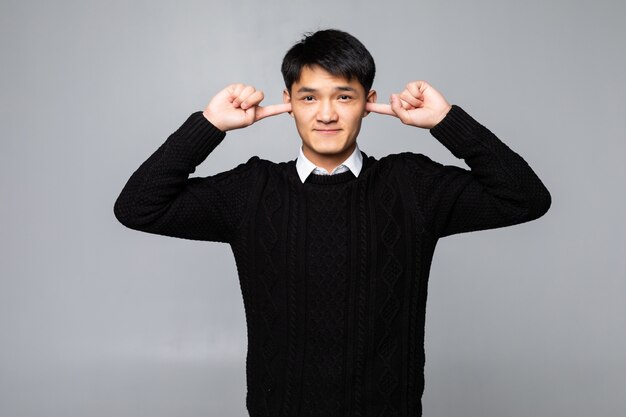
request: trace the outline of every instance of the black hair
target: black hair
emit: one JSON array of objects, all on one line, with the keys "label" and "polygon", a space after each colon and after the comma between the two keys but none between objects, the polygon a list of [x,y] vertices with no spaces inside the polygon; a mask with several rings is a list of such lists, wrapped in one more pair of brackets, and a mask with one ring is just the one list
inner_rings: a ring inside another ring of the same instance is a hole
[{"label": "black hair", "polygon": [[319,66],[334,76],[341,76],[349,80],[356,78],[368,93],[372,86],[375,74],[375,65],[373,57],[361,42],[353,36],[345,32],[334,29],[327,29],[311,33],[306,33],[301,41],[292,46],[283,59],[281,70],[288,91],[290,91],[293,83],[298,81],[304,67]]}]

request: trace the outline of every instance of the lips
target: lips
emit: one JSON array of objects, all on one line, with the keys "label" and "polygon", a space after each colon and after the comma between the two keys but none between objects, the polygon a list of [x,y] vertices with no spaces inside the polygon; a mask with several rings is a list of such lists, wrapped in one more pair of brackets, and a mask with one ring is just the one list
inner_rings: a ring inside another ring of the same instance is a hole
[{"label": "lips", "polygon": [[341,131],[341,129],[314,129],[315,132],[328,135],[337,133]]}]

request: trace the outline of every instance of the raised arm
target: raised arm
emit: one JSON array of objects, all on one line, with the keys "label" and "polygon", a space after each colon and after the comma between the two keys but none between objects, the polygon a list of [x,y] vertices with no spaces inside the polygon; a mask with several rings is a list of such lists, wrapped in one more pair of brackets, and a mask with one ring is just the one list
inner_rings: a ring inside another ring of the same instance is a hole
[{"label": "raised arm", "polygon": [[471,170],[453,166],[445,166],[419,154],[406,154],[410,159],[408,170],[412,175],[417,202],[430,230],[439,238],[458,233],[495,228],[526,222],[540,217],[549,209],[551,202],[550,194],[542,182],[522,157],[513,151],[484,126],[480,124],[458,106],[450,106],[440,93],[423,80],[408,84],[403,93],[391,95],[391,105],[377,104],[368,106],[368,110],[398,117],[405,124],[430,129],[431,134],[452,152],[456,157],[464,160]]},{"label": "raised arm", "polygon": [[233,240],[247,206],[247,198],[255,180],[253,173],[258,161],[255,157],[231,170],[213,176],[189,178],[196,168],[225,138],[225,131],[247,126],[265,117],[288,111],[290,107],[282,104],[263,108],[258,105],[263,97],[263,93],[243,85],[232,85],[223,90],[214,97],[204,111],[194,113],[132,174],[115,202],[114,213],[118,220],[127,227],[145,232],[190,239],[229,242]]}]

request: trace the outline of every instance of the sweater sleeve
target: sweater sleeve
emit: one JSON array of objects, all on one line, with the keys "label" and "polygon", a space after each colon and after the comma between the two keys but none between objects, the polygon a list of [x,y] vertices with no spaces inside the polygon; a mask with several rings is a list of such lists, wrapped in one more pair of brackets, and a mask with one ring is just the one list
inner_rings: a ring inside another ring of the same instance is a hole
[{"label": "sweater sleeve", "polygon": [[231,170],[213,176],[188,178],[196,168],[224,139],[225,134],[214,126],[199,112],[195,112],[134,172],[122,190],[114,205],[114,214],[121,223],[129,228],[149,233],[189,239],[231,243],[234,238],[247,206],[247,197],[255,177],[251,172],[259,159],[255,157]]},{"label": "sweater sleeve", "polygon": [[458,158],[463,159],[470,168],[469,170],[454,166],[445,166],[430,159],[423,155],[416,155],[417,162],[421,169],[414,183],[417,200],[423,215],[432,232],[439,238],[459,233],[503,227],[537,219],[547,212],[551,204],[551,197],[549,191],[523,158],[513,151],[485,127],[480,124],[459,107],[455,105],[438,125],[431,129],[431,134]]}]

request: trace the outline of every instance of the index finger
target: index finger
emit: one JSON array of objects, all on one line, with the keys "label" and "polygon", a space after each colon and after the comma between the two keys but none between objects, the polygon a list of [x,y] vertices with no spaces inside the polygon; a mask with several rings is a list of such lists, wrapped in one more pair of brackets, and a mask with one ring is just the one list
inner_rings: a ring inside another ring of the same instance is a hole
[{"label": "index finger", "polygon": [[273,116],[287,112],[292,111],[291,107],[291,103],[285,103],[281,104],[271,105],[265,107],[257,106],[255,116],[255,121],[257,121],[267,117]]},{"label": "index finger", "polygon": [[389,104],[375,103],[367,102],[365,108],[366,111],[382,114],[393,116],[397,117],[396,113],[394,112]]}]

